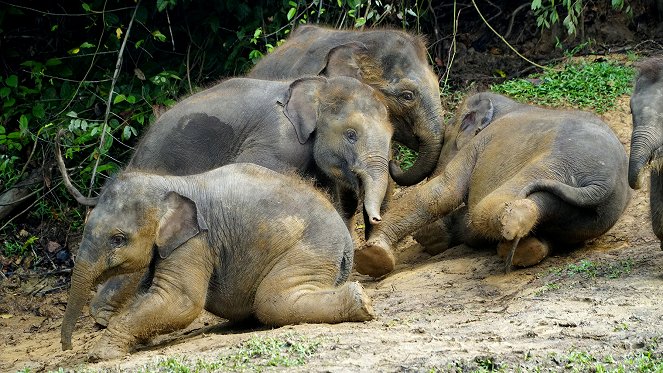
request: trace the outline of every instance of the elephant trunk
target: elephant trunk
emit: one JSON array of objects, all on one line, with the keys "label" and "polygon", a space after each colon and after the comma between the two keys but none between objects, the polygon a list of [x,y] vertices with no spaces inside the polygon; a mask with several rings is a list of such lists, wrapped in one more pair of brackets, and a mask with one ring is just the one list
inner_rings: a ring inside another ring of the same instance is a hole
[{"label": "elephant trunk", "polygon": [[641,189],[642,172],[644,168],[650,161],[655,151],[663,145],[663,132],[656,126],[645,126],[644,129],[635,128],[632,134],[629,160],[628,175],[629,186],[634,189]]},{"label": "elephant trunk", "polygon": [[441,129],[443,125],[443,119],[441,113],[441,105],[439,101],[439,96],[436,96],[437,103],[430,103],[434,109],[434,114],[425,116],[425,118],[415,120],[414,131],[419,143],[418,156],[415,162],[408,170],[404,171],[394,162],[390,162],[389,166],[391,176],[398,185],[405,186],[410,186],[418,183],[430,175],[435,170],[440,154],[443,143],[443,132]]},{"label": "elephant trunk", "polygon": [[71,279],[71,285],[67,304],[61,327],[61,344],[64,351],[72,348],[71,338],[76,322],[82,311],[83,307],[88,300],[90,290],[95,283],[96,273],[89,261],[79,260],[74,267]]},{"label": "elephant trunk", "polygon": [[388,187],[387,160],[382,157],[372,157],[376,160],[369,160],[366,165],[365,171],[357,173],[362,183],[364,191],[364,210],[369,218],[369,223],[373,225],[380,223],[382,219],[380,209]]}]

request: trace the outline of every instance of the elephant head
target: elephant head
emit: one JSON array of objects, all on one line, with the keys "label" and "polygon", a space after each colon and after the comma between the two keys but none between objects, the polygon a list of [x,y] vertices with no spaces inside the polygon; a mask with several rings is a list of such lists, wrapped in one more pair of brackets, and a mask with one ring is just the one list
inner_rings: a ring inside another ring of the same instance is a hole
[{"label": "elephant head", "polygon": [[145,187],[141,180],[149,176],[139,173],[124,173],[104,188],[97,205],[92,211],[85,226],[72,275],[69,297],[61,328],[61,341],[63,349],[71,349],[71,336],[77,320],[93,286],[117,274],[143,272],[149,267],[155,255],[165,258],[181,245],[207,228],[193,201],[175,192]]},{"label": "elephant head", "polygon": [[328,76],[342,75],[354,77],[372,86],[383,93],[389,111],[390,119],[394,126],[394,140],[418,152],[418,157],[413,166],[404,172],[394,163],[390,163],[390,172],[394,180],[400,185],[412,185],[418,183],[431,174],[436,165],[442,144],[442,130],[443,118],[437,78],[427,63],[424,44],[420,39],[399,33],[388,50],[375,55],[373,50],[358,42],[353,42],[334,47],[328,54],[326,64],[320,74]]},{"label": "elephant head", "polygon": [[380,207],[385,196],[388,184],[388,162],[390,151],[390,143],[393,132],[381,93],[356,79],[344,76],[339,76],[334,78],[314,77],[301,78],[291,84],[283,110],[295,129],[299,142],[304,143],[314,136],[313,157],[317,166],[330,178],[336,182],[344,183],[348,187],[358,193],[363,191],[364,207],[372,225],[381,222]]},{"label": "elephant head", "polygon": [[449,161],[454,157],[456,153],[466,145],[478,134],[492,122],[502,116],[525,106],[503,96],[486,92],[468,96],[460,105],[452,122],[446,127],[444,136],[443,145],[437,167],[433,175],[437,175],[441,174]]},{"label": "elephant head", "polygon": [[[658,161],[663,150],[663,57],[647,59],[639,64],[639,74],[636,80],[634,91],[630,101],[633,123],[630,152],[628,175],[629,184],[634,190],[641,187],[642,172],[646,166],[653,161]],[[657,165],[657,169],[662,168]]]}]

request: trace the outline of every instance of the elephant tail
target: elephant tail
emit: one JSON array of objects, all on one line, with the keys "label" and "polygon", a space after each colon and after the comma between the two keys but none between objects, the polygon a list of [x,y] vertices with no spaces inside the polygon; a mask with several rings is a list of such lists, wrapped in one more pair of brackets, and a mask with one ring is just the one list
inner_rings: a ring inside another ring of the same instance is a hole
[{"label": "elephant tail", "polygon": [[354,245],[351,240],[348,245],[346,243],[340,263],[338,276],[337,277],[334,286],[338,286],[346,282],[350,275],[353,269],[354,249]]},{"label": "elephant tail", "polygon": [[555,195],[565,202],[580,207],[592,207],[605,201],[609,198],[613,191],[607,183],[597,183],[579,187],[571,186],[556,180],[545,179],[541,180],[536,180],[530,183],[521,190],[519,197],[524,198],[536,192],[548,192]]}]

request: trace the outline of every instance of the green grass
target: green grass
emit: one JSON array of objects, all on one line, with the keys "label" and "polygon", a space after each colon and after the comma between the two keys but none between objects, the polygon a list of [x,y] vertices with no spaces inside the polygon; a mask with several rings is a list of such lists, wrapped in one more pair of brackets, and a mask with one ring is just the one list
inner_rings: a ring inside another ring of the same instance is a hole
[{"label": "green grass", "polygon": [[297,335],[286,335],[281,338],[265,337],[253,337],[233,348],[229,354],[220,356],[212,360],[200,359],[194,360],[180,356],[170,357],[144,367],[141,371],[147,373],[166,372],[170,373],[213,372],[260,372],[270,367],[292,367],[304,365],[310,357],[314,355],[320,346],[320,341]]},{"label": "green grass", "polygon": [[405,170],[409,169],[413,165],[416,160],[417,156],[417,152],[416,152],[405,146],[398,144],[394,144],[394,158],[400,165],[401,169],[405,171]]},{"label": "green grass", "polygon": [[602,113],[612,108],[617,97],[631,92],[634,69],[619,63],[605,60],[593,62],[584,61],[578,62],[568,62],[551,70],[531,75],[527,78],[512,80],[491,86],[491,90],[497,93],[505,94],[519,101],[555,107],[562,106],[569,106],[581,109],[588,109],[598,113]]}]

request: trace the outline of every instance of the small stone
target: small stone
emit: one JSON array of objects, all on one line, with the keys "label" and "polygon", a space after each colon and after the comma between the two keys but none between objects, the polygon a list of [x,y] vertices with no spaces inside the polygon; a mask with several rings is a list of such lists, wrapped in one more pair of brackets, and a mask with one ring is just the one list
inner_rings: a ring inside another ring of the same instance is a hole
[{"label": "small stone", "polygon": [[48,241],[46,248],[49,253],[53,253],[59,251],[62,247],[58,242],[52,241]]}]

